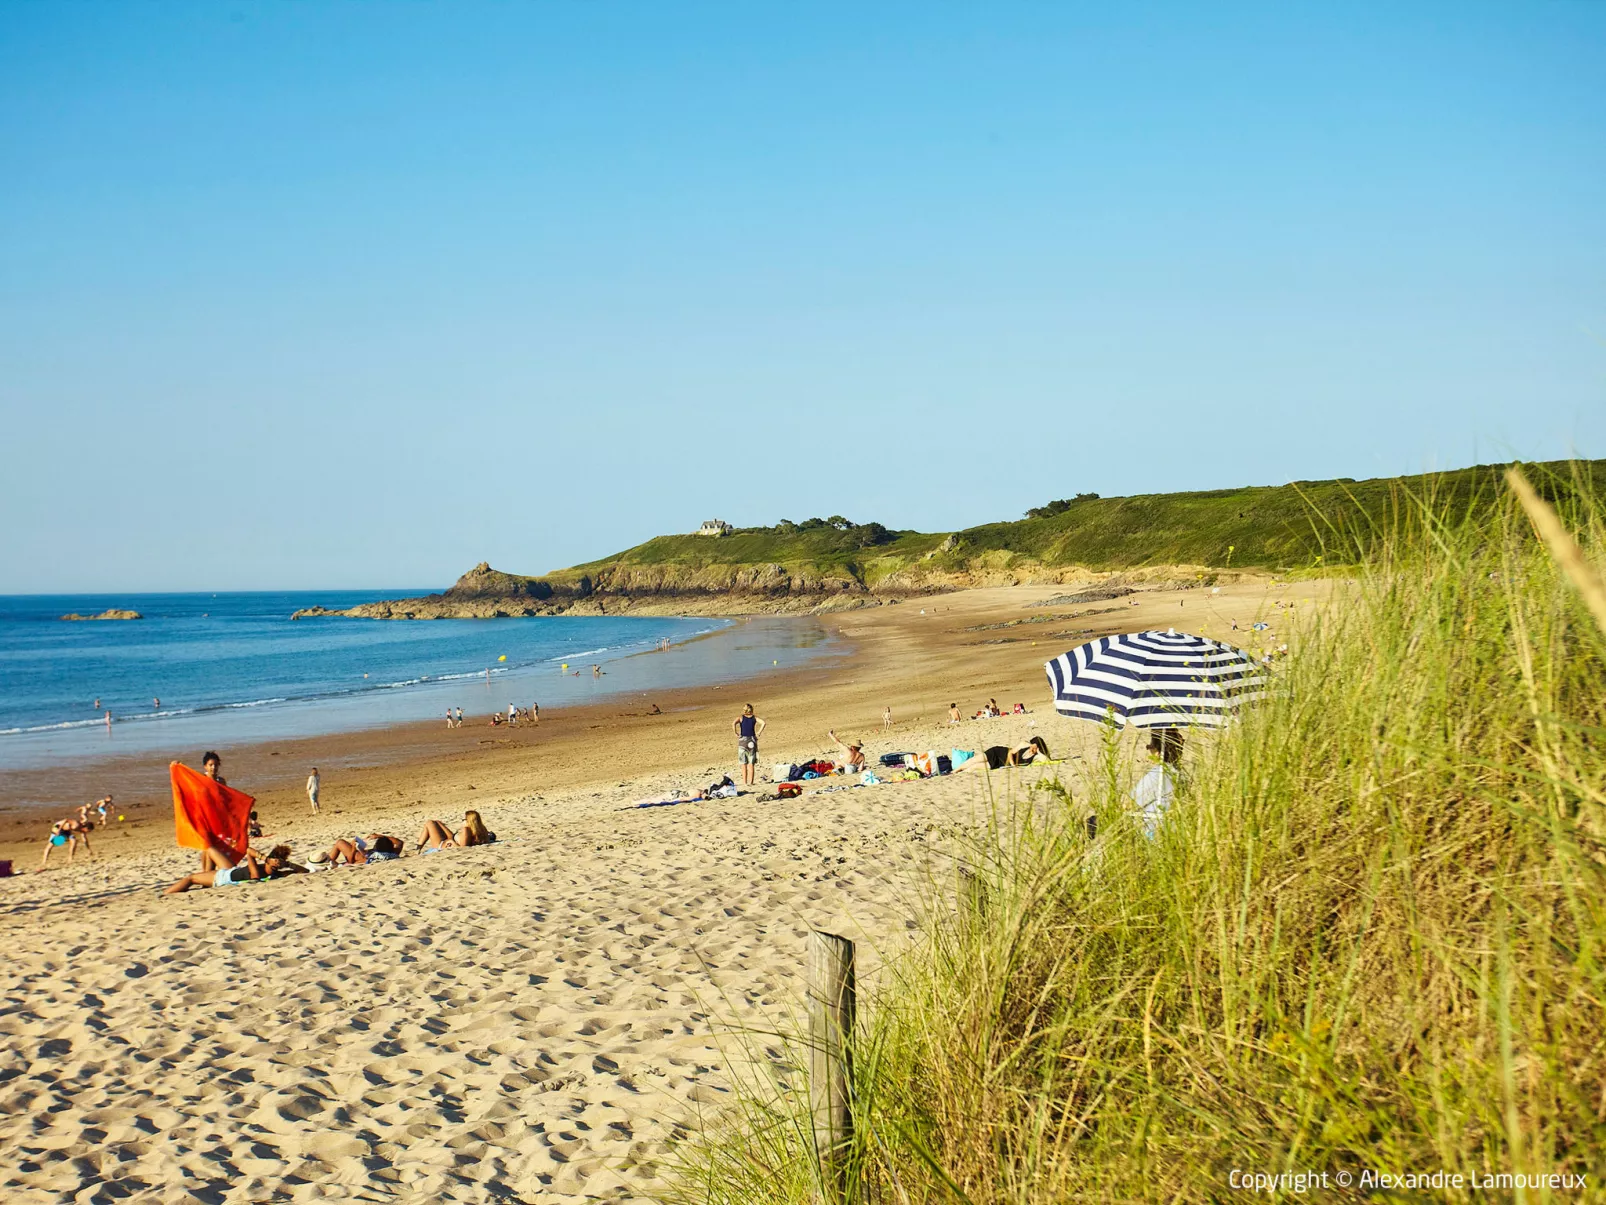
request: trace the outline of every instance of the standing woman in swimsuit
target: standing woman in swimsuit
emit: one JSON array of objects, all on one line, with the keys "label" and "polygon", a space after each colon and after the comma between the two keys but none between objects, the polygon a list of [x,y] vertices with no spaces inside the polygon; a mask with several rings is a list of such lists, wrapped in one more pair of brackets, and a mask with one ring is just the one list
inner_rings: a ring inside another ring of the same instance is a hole
[{"label": "standing woman in swimsuit", "polygon": [[758,738],[765,726],[765,721],[755,715],[754,705],[747,703],[741,715],[732,723],[738,739],[738,759],[745,785],[754,786],[757,760]]}]

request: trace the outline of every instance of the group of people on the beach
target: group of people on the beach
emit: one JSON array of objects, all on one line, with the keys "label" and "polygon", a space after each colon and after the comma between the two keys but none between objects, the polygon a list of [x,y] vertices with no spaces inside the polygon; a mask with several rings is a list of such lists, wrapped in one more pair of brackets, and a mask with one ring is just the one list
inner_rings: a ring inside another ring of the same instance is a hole
[{"label": "group of people on the beach", "polygon": [[[342,865],[359,866],[402,858],[406,852],[405,843],[397,837],[375,831],[362,835],[337,839],[327,851],[316,850],[301,863],[293,862],[289,845],[279,843],[264,854],[249,844],[240,856],[216,842],[200,853],[201,871],[183,877],[167,888],[163,894],[175,894],[197,889],[227,886],[312,872]],[[423,854],[450,848],[464,848],[496,842],[496,834],[487,828],[477,810],[465,811],[464,825],[455,832],[438,819],[427,820],[418,837],[414,853]]]},{"label": "group of people on the beach", "polygon": [[[520,721],[532,726],[538,724],[540,719],[539,703],[533,703],[527,708],[521,708],[513,703],[509,703],[505,713],[495,710],[490,714],[488,725],[494,727],[505,726],[517,726]],[[454,726],[451,709],[447,712],[448,727],[462,727],[462,711],[459,707],[456,711],[456,721]]]},{"label": "group of people on the beach", "polygon": [[[986,704],[971,715],[970,719],[982,719],[999,718],[1006,714],[994,698],[989,698]],[[950,702],[948,723],[953,724],[961,723],[966,718],[962,715],[957,702]],[[1020,715],[1029,713],[1024,703],[1017,702],[1007,714]]]}]

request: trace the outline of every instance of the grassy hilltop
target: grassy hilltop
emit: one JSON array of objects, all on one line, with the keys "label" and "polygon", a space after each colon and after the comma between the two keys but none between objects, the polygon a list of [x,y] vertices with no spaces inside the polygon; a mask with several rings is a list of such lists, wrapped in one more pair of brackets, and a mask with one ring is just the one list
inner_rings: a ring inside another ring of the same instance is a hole
[{"label": "grassy hilltop", "polygon": [[[1229,569],[1286,572],[1357,564],[1378,541],[1416,538],[1426,513],[1455,526],[1482,521],[1502,498],[1501,466],[1477,466],[1438,474],[1359,481],[1341,479],[1244,488],[1107,498],[1085,494],[1043,504],[1021,520],[990,523],[951,533],[896,532],[874,522],[856,523],[840,516],[735,530],[717,538],[691,534],[659,536],[614,555],[537,577],[502,571],[481,562],[440,595],[363,604],[337,613],[316,607],[296,612],[296,619],[337,615],[379,619],[484,618],[540,614],[645,612],[742,614],[859,606],[872,594],[893,597],[979,586],[1086,581],[1089,574],[1123,573],[1197,581],[1204,571]],[[1565,502],[1577,493],[1593,501],[1606,491],[1606,460],[1531,464],[1528,474],[1545,495]]]},{"label": "grassy hilltop", "polygon": [[[723,537],[664,535],[617,554],[545,576],[547,581],[606,580],[624,571],[643,570],[660,577],[727,566],[778,565],[810,579],[850,580],[871,590],[912,574],[923,577],[991,571],[1075,567],[1104,571],[1178,564],[1288,571],[1316,564],[1352,563],[1358,555],[1358,536],[1412,520],[1409,500],[1432,494],[1443,514],[1467,514],[1489,505],[1498,494],[1503,466],[1475,466],[1441,474],[1365,480],[1339,479],[1220,490],[1103,498],[1091,494],[1039,508],[1037,517],[986,524],[949,534],[891,531],[876,523],[854,524],[841,517],[737,530]],[[1565,493],[1576,469],[1587,493],[1606,487],[1606,460],[1536,465],[1533,475]]]}]

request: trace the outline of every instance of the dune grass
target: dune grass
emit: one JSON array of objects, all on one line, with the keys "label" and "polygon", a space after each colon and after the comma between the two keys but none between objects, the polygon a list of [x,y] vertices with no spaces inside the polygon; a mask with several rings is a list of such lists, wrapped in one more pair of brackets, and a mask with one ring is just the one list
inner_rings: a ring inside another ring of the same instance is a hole
[{"label": "dune grass", "polygon": [[[1208,1201],[1238,1197],[1233,1173],[1326,1173],[1326,1194],[1362,1196],[1369,1172],[1463,1175],[1463,1186],[1384,1192],[1391,1199],[1600,1199],[1606,1161],[1606,638],[1507,493],[1470,507],[1427,495],[1408,527],[1366,536],[1358,570],[1302,631],[1295,656],[1278,664],[1273,697],[1220,736],[1189,739],[1184,789],[1153,841],[1130,818],[1131,739],[1111,737],[1099,766],[1002,805],[964,854],[987,884],[985,914],[955,908],[950,884],[932,895],[925,941],[916,956],[892,966],[861,1008],[855,1071],[854,1201],[1047,1203],[1080,1200]],[[806,1201],[817,1189],[804,1090],[749,1083],[741,1105],[682,1150],[680,1199],[735,1204]],[[1605,533],[1586,492],[1568,492],[1563,515],[1598,569]],[[1485,1176],[1587,1174],[1588,1190],[1523,1189]],[[1086,838],[1086,812],[1099,816],[1099,838]]]}]

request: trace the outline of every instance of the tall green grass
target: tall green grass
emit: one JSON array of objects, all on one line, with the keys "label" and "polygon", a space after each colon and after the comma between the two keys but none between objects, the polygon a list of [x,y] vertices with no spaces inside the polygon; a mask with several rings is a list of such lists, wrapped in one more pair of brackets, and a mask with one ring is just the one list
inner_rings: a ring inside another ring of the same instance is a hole
[{"label": "tall green grass", "polygon": [[[1305,626],[1294,656],[1278,664],[1273,695],[1221,736],[1189,740],[1184,790],[1152,841],[1130,817],[1131,739],[1109,740],[1100,765],[995,809],[993,824],[964,853],[987,883],[987,907],[980,917],[935,892],[919,954],[890,968],[860,1013],[854,1191],[861,1202],[1205,1201],[1233,1198],[1232,1172],[1327,1172],[1329,1192],[1360,1194],[1363,1172],[1588,1173],[1592,1188],[1557,1198],[1600,1197],[1606,1158],[1606,639],[1508,499],[1455,513],[1423,498],[1411,538],[1369,533],[1360,569]],[[749,1084],[741,1105],[682,1151],[681,1199],[738,1205],[806,1200],[817,1188],[803,1085]],[[1586,499],[1567,516],[1599,566],[1603,524]],[[1483,1199],[1471,1189],[1396,1193],[1394,1199]],[[1100,818],[1099,838],[1089,842],[1082,821],[1089,809]],[[1493,1196],[1538,1201],[1547,1193],[1500,1190]]]}]

